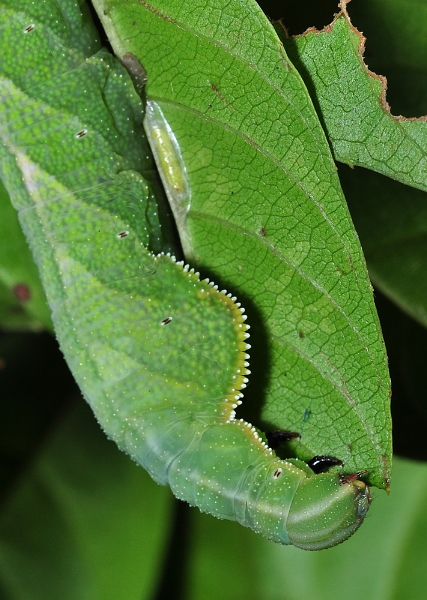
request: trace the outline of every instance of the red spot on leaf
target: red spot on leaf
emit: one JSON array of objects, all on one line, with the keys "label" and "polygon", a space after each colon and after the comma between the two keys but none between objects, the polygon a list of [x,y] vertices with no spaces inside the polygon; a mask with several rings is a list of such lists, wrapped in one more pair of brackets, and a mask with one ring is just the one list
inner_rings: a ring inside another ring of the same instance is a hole
[{"label": "red spot on leaf", "polygon": [[12,290],[14,295],[19,301],[24,302],[28,301],[31,297],[31,295],[30,290],[28,286],[24,284],[18,284],[14,286]]}]

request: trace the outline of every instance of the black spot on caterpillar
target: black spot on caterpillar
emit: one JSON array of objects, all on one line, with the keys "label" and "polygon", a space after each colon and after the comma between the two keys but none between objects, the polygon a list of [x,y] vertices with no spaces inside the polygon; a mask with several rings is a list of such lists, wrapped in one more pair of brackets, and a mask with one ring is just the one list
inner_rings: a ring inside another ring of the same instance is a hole
[{"label": "black spot on caterpillar", "polygon": [[165,318],[161,321],[161,325],[164,326],[170,323],[171,323],[173,318],[170,316]]}]

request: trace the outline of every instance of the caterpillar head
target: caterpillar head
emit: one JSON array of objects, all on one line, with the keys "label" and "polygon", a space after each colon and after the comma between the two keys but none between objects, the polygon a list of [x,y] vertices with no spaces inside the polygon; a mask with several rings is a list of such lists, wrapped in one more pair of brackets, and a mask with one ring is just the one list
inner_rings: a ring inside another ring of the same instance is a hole
[{"label": "caterpillar head", "polygon": [[362,523],[370,505],[371,499],[369,488],[365,483],[353,476],[342,478],[335,473],[324,473],[308,479],[301,483],[293,499],[286,526],[291,544],[307,550],[316,550],[330,547],[336,545],[350,537]]}]

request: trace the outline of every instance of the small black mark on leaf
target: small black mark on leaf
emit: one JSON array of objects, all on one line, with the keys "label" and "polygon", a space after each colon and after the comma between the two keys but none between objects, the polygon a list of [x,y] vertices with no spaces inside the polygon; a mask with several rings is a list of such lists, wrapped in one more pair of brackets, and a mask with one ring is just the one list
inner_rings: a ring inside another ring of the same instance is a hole
[{"label": "small black mark on leaf", "polygon": [[82,129],[84,130],[81,130],[75,134],[75,137],[78,139],[82,138],[87,135],[87,129]]},{"label": "small black mark on leaf", "polygon": [[171,323],[171,322],[173,318],[171,316],[164,318],[160,323],[160,325],[164,326],[170,323]]},{"label": "small black mark on leaf", "polygon": [[303,416],[303,421],[307,421],[310,418],[311,414],[311,409],[306,408],[304,411]]},{"label": "small black mark on leaf", "polygon": [[31,24],[25,28],[24,31],[25,34],[29,33],[34,30],[35,26],[35,24]]},{"label": "small black mark on leaf", "polygon": [[124,231],[119,232],[116,237],[119,239],[121,239],[127,237],[129,235],[129,231],[128,230],[124,230]]}]

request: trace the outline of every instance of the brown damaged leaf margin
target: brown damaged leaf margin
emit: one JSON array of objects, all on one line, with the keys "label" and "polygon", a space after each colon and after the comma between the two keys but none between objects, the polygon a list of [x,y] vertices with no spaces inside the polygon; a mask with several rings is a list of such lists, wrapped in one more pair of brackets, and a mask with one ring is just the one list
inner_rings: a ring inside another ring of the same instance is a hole
[{"label": "brown damaged leaf margin", "polygon": [[326,33],[327,34],[331,33],[336,21],[341,18],[345,19],[349,27],[355,35],[359,38],[358,55],[361,63],[368,76],[381,82],[382,91],[379,96],[381,106],[390,116],[393,119],[397,121],[427,121],[427,115],[416,117],[406,117],[401,115],[396,116],[391,113],[391,108],[387,101],[386,97],[388,85],[386,76],[379,75],[369,69],[364,60],[366,38],[352,23],[346,7],[352,0],[340,0],[338,4],[340,11],[334,14],[333,21],[329,24],[319,31],[316,27],[311,27],[301,34],[290,36],[287,29],[281,20],[276,21],[283,29],[287,38],[292,39],[302,38],[311,33],[316,34]]}]

